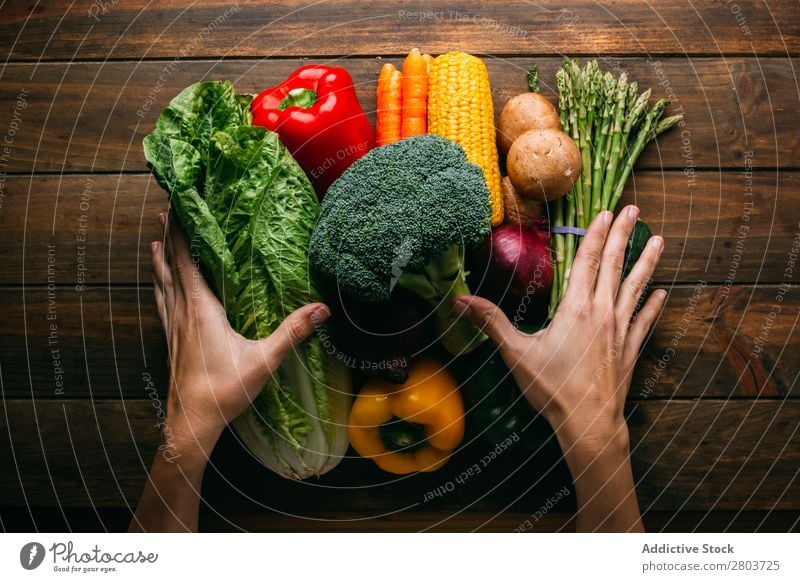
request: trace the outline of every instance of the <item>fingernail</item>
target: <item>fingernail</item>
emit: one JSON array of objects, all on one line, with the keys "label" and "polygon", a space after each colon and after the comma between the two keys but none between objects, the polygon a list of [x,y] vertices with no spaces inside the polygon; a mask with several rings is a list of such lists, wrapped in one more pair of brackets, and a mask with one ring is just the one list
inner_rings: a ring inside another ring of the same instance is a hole
[{"label": "fingernail", "polygon": [[151,251],[154,253],[158,251],[158,247],[159,243],[157,241],[153,241],[152,243],[151,241]]},{"label": "fingernail", "polygon": [[605,227],[609,227],[612,221],[613,215],[610,211],[603,211],[602,214],[602,222]]},{"label": "fingernail", "polygon": [[320,324],[327,320],[331,313],[328,307],[324,305],[320,305],[311,313],[310,318],[311,321],[315,326]]},{"label": "fingernail", "polygon": [[653,236],[651,239],[650,243],[652,247],[653,248],[658,251],[662,250],[664,246],[664,241],[662,237],[658,236]]},{"label": "fingernail", "polygon": [[167,217],[166,213],[163,213],[163,212],[159,214],[159,218],[162,226],[165,226],[166,224],[166,217]]},{"label": "fingernail", "polygon": [[638,218],[639,212],[639,208],[634,205],[632,205],[628,207],[627,214],[629,219],[631,220],[635,220]]},{"label": "fingernail", "polygon": [[451,309],[458,314],[464,316],[468,315],[471,311],[471,307],[464,299],[456,298],[451,305]]},{"label": "fingernail", "polygon": [[658,296],[659,300],[665,300],[667,296],[667,291],[663,289],[660,289],[655,292],[659,295]]}]

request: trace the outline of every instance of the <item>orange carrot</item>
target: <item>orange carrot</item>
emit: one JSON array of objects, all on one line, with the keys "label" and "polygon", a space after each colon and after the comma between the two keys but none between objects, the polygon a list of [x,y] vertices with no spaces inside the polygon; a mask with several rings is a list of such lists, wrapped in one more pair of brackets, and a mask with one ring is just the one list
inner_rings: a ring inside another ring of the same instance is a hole
[{"label": "orange carrot", "polygon": [[401,140],[402,110],[402,74],[394,65],[387,63],[381,69],[378,80],[377,89],[377,145],[381,146]]},{"label": "orange carrot", "polygon": [[403,101],[402,124],[402,137],[405,138],[426,133],[427,129],[427,104],[428,82],[428,63],[416,48],[410,52],[403,65]]}]

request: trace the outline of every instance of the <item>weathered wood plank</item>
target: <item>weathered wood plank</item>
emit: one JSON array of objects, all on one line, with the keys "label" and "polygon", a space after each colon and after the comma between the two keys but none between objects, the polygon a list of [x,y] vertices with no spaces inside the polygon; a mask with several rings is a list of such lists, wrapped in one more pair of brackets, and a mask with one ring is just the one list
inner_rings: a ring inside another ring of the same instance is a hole
[{"label": "weathered wood plank", "polygon": [[[0,303],[0,387],[4,400],[0,417],[0,522],[5,530],[7,510],[23,512],[28,502],[60,514],[59,505],[83,511],[92,506],[112,508],[135,503],[155,448],[165,380],[163,337],[152,307],[147,244],[160,233],[154,215],[167,204],[163,193],[146,174],[10,176],[4,173],[145,172],[140,143],[159,111],[183,86],[205,78],[232,78],[240,91],[254,92],[279,80],[306,60],[337,61],[345,54],[364,108],[372,115],[379,54],[398,58],[414,45],[433,53],[459,49],[487,56],[496,108],[524,87],[524,72],[532,60],[539,63],[543,79],[551,82],[561,54],[603,55],[602,65],[624,69],[657,97],[671,94],[687,125],[664,136],[643,158],[625,199],[639,203],[653,230],[667,237],[667,248],[657,279],[678,282],[634,376],[631,414],[634,466],[647,529],[763,529],[762,519],[780,531],[798,527],[798,407],[796,383],[799,303],[795,286],[741,286],[742,282],[799,282],[795,262],[800,175],[779,168],[796,168],[800,145],[799,89],[793,71],[800,44],[797,4],[789,1],[648,4],[634,1],[561,3],[510,1],[427,3],[399,0],[372,4],[348,0],[318,3],[200,0],[187,9],[183,2],[79,2],[4,5],[0,12],[0,54],[13,62],[0,67],[0,100],[7,104],[0,182],[0,284],[5,287]],[[351,458],[319,482],[289,483],[266,472],[226,433],[206,480],[203,524],[210,529],[345,531],[513,530],[569,481],[553,442],[534,458],[512,452],[492,463],[482,474],[432,503],[423,503],[425,493],[452,480],[486,452],[482,442],[465,447],[441,473],[391,482],[367,461]],[[568,528],[573,495],[533,526],[537,530]],[[658,400],[662,398],[760,397],[756,400]]]},{"label": "weathered wood plank", "polygon": [[[160,238],[162,231],[156,215],[167,208],[167,196],[152,178],[145,175],[87,175],[8,177],[0,220],[0,282],[24,282],[30,285],[47,284],[49,275],[60,285],[93,284],[133,284],[151,281],[149,242]],[[742,172],[702,172],[688,178],[681,172],[645,172],[635,174],[621,203],[637,203],[653,231],[666,237],[666,248],[655,280],[723,282],[730,278],[739,283],[784,280],[787,255],[800,231],[800,173],[757,172],[749,176]],[[800,269],[788,279],[800,281]],[[47,261],[51,250],[55,256],[54,264]]]},{"label": "weathered wood plank", "polygon": [[600,3],[584,1],[566,3],[548,0],[532,3],[521,0],[492,0],[480,2],[428,2],[396,0],[370,4],[351,0],[310,3],[294,0],[231,3],[218,0],[202,0],[187,7],[181,2],[148,3],[143,0],[116,3],[82,0],[70,4],[40,3],[33,8],[24,2],[4,6],[0,37],[0,54],[5,59],[129,58],[187,56],[277,56],[284,55],[403,54],[415,45],[433,53],[458,49],[487,54],[561,54],[573,51],[594,54],[708,54],[744,53],[783,54],[800,50],[800,31],[795,4],[788,0],[772,0],[768,3],[741,0],[734,6],[718,2],[643,3],[633,0]]},{"label": "weathered wood plank", "polygon": [[[426,493],[453,480],[485,455],[488,447],[478,440],[462,448],[442,471],[399,480],[378,471],[369,460],[349,457],[334,471],[314,482],[289,482],[260,467],[238,444],[232,434],[226,434],[213,456],[204,487],[204,501],[213,511],[282,512],[296,517],[299,524],[308,520],[342,519],[349,511],[364,519],[382,517],[401,520],[404,511],[413,511],[429,525],[447,529],[447,517],[462,512],[496,515],[507,511],[532,513],[570,482],[553,440],[534,457],[509,450],[485,466],[479,474],[448,487],[445,494],[425,503]],[[800,438],[797,431],[800,403],[793,401],[744,401],[640,402],[631,416],[632,454],[642,510],[798,510]],[[0,468],[7,477],[0,482],[0,496],[6,505],[107,506],[134,505],[158,441],[156,411],[150,401],[37,401],[5,400],[0,418]],[[553,509],[566,513],[573,509],[574,495],[569,493]],[[337,528],[324,520],[315,524],[324,530]],[[332,507],[344,514],[331,515]]]},{"label": "weathered wood plank", "polygon": [[[451,515],[421,513],[410,511],[386,518],[366,519],[355,513],[336,513],[323,520],[322,527],[315,521],[267,512],[239,511],[218,515],[210,511],[200,514],[200,531],[297,532],[329,531],[334,532],[417,532],[421,531],[502,533],[515,532],[575,532],[574,513],[552,511],[539,515],[524,511],[496,513],[465,512]],[[800,526],[800,512],[794,511],[649,511],[641,517],[647,532],[729,532],[755,533],[772,532],[779,533],[797,531]]]},{"label": "weathered wood plank", "polygon": [[[532,532],[574,531],[571,513],[551,511],[537,519],[531,519],[530,511],[506,512],[501,514],[463,513],[453,515],[424,513],[409,511],[385,518],[361,519],[359,514],[343,512],[332,513],[329,519],[321,518],[323,523],[284,516],[271,512],[231,511],[221,515],[207,508],[200,508],[200,530],[204,532],[320,532],[415,532],[423,530],[441,532],[513,532],[529,519]],[[645,527],[648,532],[727,532],[758,533],[771,532],[782,533],[796,531],[800,525],[800,511],[672,511],[648,512],[643,517]],[[126,531],[131,518],[131,510],[118,508],[98,508],[0,507],[0,522],[5,532],[69,532]],[[429,528],[431,523],[441,523],[438,527]]]},{"label": "weathered wood plank", "polygon": [[35,290],[6,289],[0,300],[0,319],[3,323],[1,357],[3,388],[6,396],[57,398],[146,398],[153,391],[164,393],[166,386],[166,344],[154,306],[151,287],[131,288],[91,288],[81,292],[72,287],[53,287]]},{"label": "weathered wood plank", "polygon": [[[158,112],[183,88],[199,80],[232,79],[240,92],[256,92],[282,80],[305,60],[282,60],[268,61],[118,62],[58,64],[11,64],[3,68],[0,101],[13,104],[23,94],[22,104],[7,111],[5,124],[18,119],[5,170],[13,172],[140,171],[146,169],[140,141],[152,129]],[[752,166],[756,168],[796,167],[800,149],[800,112],[797,107],[798,89],[793,75],[794,61],[778,58],[685,59],[673,58],[647,60],[643,57],[603,64],[624,70],[643,87],[653,87],[653,98],[670,97],[674,102],[670,111],[685,113],[686,125],[665,133],[642,156],[639,167],[692,169]],[[525,72],[534,60],[540,65],[543,93],[553,97],[555,72],[561,63],[561,58],[488,58],[496,111],[513,95],[526,90]],[[371,116],[375,106],[375,81],[382,61],[374,59],[334,60],[352,72],[362,105]]]},{"label": "weathered wood plank", "polygon": [[[729,505],[730,497],[742,493],[736,509],[777,509],[796,505],[798,500],[792,499],[800,490],[800,425],[797,404],[787,401],[763,402],[752,400],[730,401],[701,401],[689,403],[668,402],[638,403],[628,415],[631,431],[633,467],[643,511],[658,510],[664,500],[682,500],[679,509],[725,510],[734,507]],[[795,365],[792,369],[796,379],[798,370]]]},{"label": "weathered wood plank", "polygon": [[14,504],[81,506],[103,505],[102,499],[116,499],[118,507],[135,498],[157,446],[158,434],[156,411],[149,401],[90,401],[78,402],[67,400],[47,402],[27,400],[21,401],[6,400],[2,407],[4,432],[1,438],[3,477],[0,486],[4,491],[3,499]]},{"label": "weathered wood plank", "polygon": [[[408,512],[386,518],[363,519],[357,514],[334,514],[320,526],[319,522],[277,515],[273,513],[233,512],[220,516],[210,511],[201,514],[200,531],[303,532],[327,531],[336,532],[417,532],[421,531],[502,533],[515,532],[521,529],[526,532],[575,532],[574,514],[554,511],[538,516],[523,511],[492,514],[469,512],[450,515]],[[647,532],[740,532],[744,533],[775,532],[780,533],[796,531],[800,528],[800,512],[792,511],[659,511],[650,511],[642,517]]]},{"label": "weathered wood plank", "polygon": [[[150,288],[90,288],[79,293],[72,287],[57,287],[52,290],[39,288],[26,290],[24,296],[20,288],[6,289],[0,296],[0,321],[4,321],[0,359],[5,397],[72,398],[145,398],[154,392],[163,393],[166,383],[166,351]],[[759,286],[698,286],[675,286],[636,370],[631,391],[631,399],[715,397],[777,397],[798,395],[795,375],[800,366],[800,353],[794,348],[800,338],[797,322],[800,310],[797,287]]]},{"label": "weathered wood plank", "polygon": [[[0,251],[7,260],[0,268],[0,279],[6,283],[23,280],[27,284],[47,284],[48,278],[60,285],[151,283],[150,242],[164,237],[157,214],[168,209],[167,195],[150,175],[84,175],[23,177],[17,176],[7,178],[0,222]],[[54,261],[48,264],[48,255],[54,255]]]}]

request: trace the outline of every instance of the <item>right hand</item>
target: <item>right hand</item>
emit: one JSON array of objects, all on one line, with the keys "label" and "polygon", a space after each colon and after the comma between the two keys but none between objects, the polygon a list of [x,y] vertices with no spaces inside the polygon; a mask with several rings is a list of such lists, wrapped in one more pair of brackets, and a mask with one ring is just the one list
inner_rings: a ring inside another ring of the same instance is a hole
[{"label": "right hand", "polygon": [[612,213],[603,211],[590,225],[575,258],[566,292],[550,325],[535,334],[527,334],[514,327],[502,311],[490,301],[476,296],[463,296],[454,300],[453,309],[484,330],[498,346],[501,355],[527,399],[551,424],[564,450],[580,444],[584,450],[601,450],[615,439],[627,445],[627,431],[623,411],[633,369],[641,347],[666,298],[665,290],[655,290],[632,321],[635,308],[659,260],[664,244],[662,237],[653,236],[627,278],[620,284],[626,246],[638,215],[638,207],[627,206],[612,225]]}]

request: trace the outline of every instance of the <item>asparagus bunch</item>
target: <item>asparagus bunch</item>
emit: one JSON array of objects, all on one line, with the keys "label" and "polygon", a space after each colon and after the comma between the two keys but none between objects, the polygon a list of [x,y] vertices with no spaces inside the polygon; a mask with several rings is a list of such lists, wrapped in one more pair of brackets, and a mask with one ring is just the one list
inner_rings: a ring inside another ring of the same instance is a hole
[{"label": "asparagus bunch", "polygon": [[[645,146],[657,136],[681,121],[682,115],[661,119],[670,102],[665,98],[650,106],[651,89],[639,94],[636,81],[629,82],[624,72],[617,77],[608,72],[601,72],[596,60],[588,61],[582,69],[576,60],[566,58],[556,75],[562,130],[573,139],[581,151],[582,165],[581,177],[566,196],[554,202],[551,208],[553,226],[568,226],[583,229],[603,210],[614,210],[635,163]],[[555,261],[555,276],[551,293],[550,312],[552,317],[566,289],[572,264],[581,237],[572,234],[554,234],[552,239]]]}]

